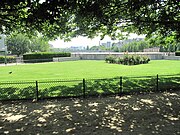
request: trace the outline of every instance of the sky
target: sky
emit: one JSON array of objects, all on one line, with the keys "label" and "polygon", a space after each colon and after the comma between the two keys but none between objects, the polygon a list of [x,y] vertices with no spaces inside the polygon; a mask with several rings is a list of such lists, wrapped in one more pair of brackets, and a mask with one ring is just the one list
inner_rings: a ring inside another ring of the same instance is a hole
[{"label": "sky", "polygon": [[[97,46],[102,43],[106,43],[108,41],[112,42],[111,38],[107,36],[104,36],[106,37],[102,40],[100,40],[100,37],[95,37],[97,38],[90,39],[86,37],[78,36],[80,37],[74,38],[69,42],[65,42],[62,40],[58,39],[54,41],[50,41],[49,43],[53,45],[54,48],[65,48],[73,46],[81,46],[85,47],[87,46],[91,47],[96,45]],[[146,36],[142,35],[139,35],[139,36],[135,34],[130,34],[130,37],[128,38],[136,38],[138,37],[143,38]],[[118,42],[117,40],[116,42]]]}]

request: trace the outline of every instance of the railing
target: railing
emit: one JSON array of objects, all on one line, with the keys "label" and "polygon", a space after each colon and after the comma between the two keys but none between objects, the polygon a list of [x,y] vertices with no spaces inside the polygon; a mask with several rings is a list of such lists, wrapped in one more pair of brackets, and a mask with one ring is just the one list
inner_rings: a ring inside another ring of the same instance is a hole
[{"label": "railing", "polygon": [[91,96],[115,95],[119,95],[133,93],[156,92],[163,91],[180,90],[180,74],[175,74],[177,75],[163,75],[149,76],[127,77],[123,76],[114,78],[92,79],[86,79],[64,80],[54,80],[34,81],[30,81],[4,82],[0,82],[0,100],[10,100],[31,99],[36,99],[36,100],[49,98],[68,97],[83,97],[85,98]]}]

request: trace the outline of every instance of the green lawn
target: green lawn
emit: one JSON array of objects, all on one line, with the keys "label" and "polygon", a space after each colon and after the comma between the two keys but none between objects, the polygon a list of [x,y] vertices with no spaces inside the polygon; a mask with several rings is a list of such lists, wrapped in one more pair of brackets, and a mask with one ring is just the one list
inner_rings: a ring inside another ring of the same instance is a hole
[{"label": "green lawn", "polygon": [[[8,66],[1,66],[0,69],[0,81],[8,81],[29,80],[38,80],[59,79],[73,79],[78,78],[76,79],[89,78],[106,78],[122,76],[146,76],[160,74],[158,75],[179,74],[180,72],[180,61],[166,60],[156,60],[152,61],[151,60],[149,64],[138,65],[134,66],[129,66],[114,64],[108,64],[103,61],[89,61],[86,60],[82,61],[61,62],[57,63],[51,63],[29,64],[20,65]],[[12,71],[12,74],[9,74],[10,71]]]}]

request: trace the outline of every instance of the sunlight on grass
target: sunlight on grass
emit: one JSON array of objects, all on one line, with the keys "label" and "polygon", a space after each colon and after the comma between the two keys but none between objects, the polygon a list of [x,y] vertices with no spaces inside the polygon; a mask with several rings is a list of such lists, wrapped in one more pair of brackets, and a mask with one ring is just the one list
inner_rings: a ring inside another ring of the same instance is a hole
[{"label": "sunlight on grass", "polygon": [[[68,79],[97,78],[108,78],[112,77],[129,76],[143,76],[152,75],[154,76],[158,74],[160,75],[173,74],[178,74],[180,73],[179,68],[180,70],[180,63],[179,61],[171,60],[173,61],[165,60],[158,60],[150,61],[150,63],[141,65],[131,66],[114,64],[110,64],[103,62],[105,61],[91,61],[83,60],[81,61],[72,61],[64,62],[50,63],[28,64],[22,65],[6,66],[0,67],[0,81],[7,81],[28,80],[39,80],[60,79]],[[9,74],[9,71],[12,71],[12,74]]]}]

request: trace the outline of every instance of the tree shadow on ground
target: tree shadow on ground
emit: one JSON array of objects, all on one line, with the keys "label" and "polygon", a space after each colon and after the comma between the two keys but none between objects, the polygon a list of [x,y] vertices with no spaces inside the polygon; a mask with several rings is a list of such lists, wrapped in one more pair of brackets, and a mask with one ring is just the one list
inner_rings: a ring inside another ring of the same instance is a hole
[{"label": "tree shadow on ground", "polygon": [[180,92],[176,91],[171,93],[167,92],[135,95],[118,96],[99,98],[90,98],[82,100],[81,98],[54,100],[44,100],[37,102],[33,103],[28,101],[4,102],[0,102],[0,134],[7,134],[11,135],[22,134],[51,134],[72,135],[70,134],[79,135],[88,135],[90,134],[95,135],[104,134],[102,135],[119,134],[127,135],[134,134],[143,134],[149,135],[156,134],[160,135],[179,134],[180,132],[180,124],[179,120],[180,120],[179,114],[180,110],[179,106],[180,102]]},{"label": "tree shadow on ground", "polygon": [[95,79],[87,80],[86,85],[86,95],[88,96],[95,95],[99,96],[100,95],[104,95],[115,94],[119,93],[119,89],[120,87],[119,83],[119,79],[113,78],[109,78],[111,79]]},{"label": "tree shadow on ground", "polygon": [[31,86],[29,86],[24,88],[12,87],[0,88],[0,100],[7,100],[22,99],[31,99],[35,98],[35,89],[36,91],[35,87]]},{"label": "tree shadow on ground", "polygon": [[66,97],[70,96],[68,97],[75,96],[82,96],[83,94],[82,87],[82,83],[80,83],[77,85],[70,86],[60,85],[48,88],[42,89],[41,88],[39,92],[39,96],[40,98],[55,97]]},{"label": "tree shadow on ground", "polygon": [[[123,78],[122,83],[122,89],[120,89],[120,80],[119,78],[99,79],[87,79],[85,83],[85,94],[83,91],[83,83],[80,81],[71,83],[71,85],[60,82],[56,83],[51,82],[47,82],[39,83],[38,97],[41,98],[62,97],[74,97],[85,96],[97,96],[109,95],[118,94],[135,93],[148,92],[176,90],[180,90],[180,77],[160,78],[158,81],[158,86],[157,83],[157,79],[153,77],[150,77],[146,78]],[[2,89],[0,84],[0,100],[9,99],[31,99],[36,98],[36,94],[37,94],[35,85],[31,83],[32,87],[28,83],[27,86],[28,87],[24,86],[22,88],[18,86],[18,87],[12,86],[14,87],[2,87]]]}]

